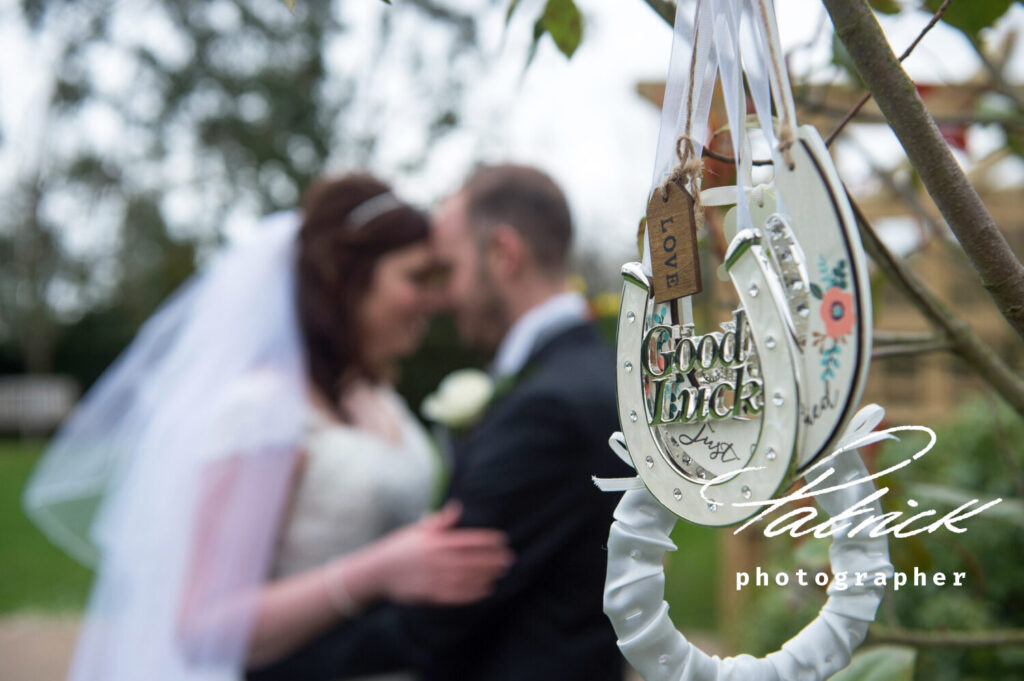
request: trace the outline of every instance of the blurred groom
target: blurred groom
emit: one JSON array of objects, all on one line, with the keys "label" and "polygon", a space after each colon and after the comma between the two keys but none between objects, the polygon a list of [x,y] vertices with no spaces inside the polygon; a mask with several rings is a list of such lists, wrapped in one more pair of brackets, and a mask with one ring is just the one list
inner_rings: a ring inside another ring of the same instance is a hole
[{"label": "blurred groom", "polygon": [[587,318],[585,299],[567,288],[572,230],[569,210],[563,193],[546,174],[528,167],[505,165],[481,167],[437,212],[435,230],[438,253],[452,265],[448,297],[464,342],[496,352],[490,372],[509,389],[500,391],[477,424],[457,442],[449,496],[463,503],[463,525],[504,529],[517,558],[514,565],[486,600],[459,608],[381,606],[337,627],[288,657],[249,675],[253,680],[315,681],[409,669],[436,681],[621,681],[623,665],[611,626],[601,610],[606,557],[604,548],[618,495],[601,494],[592,484],[591,476],[613,477],[631,474],[607,447],[608,436],[618,428],[615,400],[614,354]]}]

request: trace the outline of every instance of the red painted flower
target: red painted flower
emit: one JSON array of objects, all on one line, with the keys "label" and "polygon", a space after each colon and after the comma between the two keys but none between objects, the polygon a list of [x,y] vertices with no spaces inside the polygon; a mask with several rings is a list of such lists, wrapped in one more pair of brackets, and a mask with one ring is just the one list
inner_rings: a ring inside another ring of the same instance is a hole
[{"label": "red painted flower", "polygon": [[836,339],[851,332],[855,322],[855,313],[853,307],[853,296],[837,287],[831,287],[823,296],[820,311],[821,316],[825,322],[827,336]]}]

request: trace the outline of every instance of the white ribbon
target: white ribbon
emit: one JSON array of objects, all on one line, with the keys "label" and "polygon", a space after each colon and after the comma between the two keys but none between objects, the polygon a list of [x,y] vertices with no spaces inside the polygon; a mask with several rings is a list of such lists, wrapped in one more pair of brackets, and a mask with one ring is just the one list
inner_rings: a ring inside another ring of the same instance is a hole
[{"label": "white ribbon", "polygon": [[[770,148],[779,144],[774,131],[771,104],[774,100],[782,121],[784,137],[788,138],[796,128],[795,107],[779,38],[772,0],[697,0],[695,16],[690,22],[683,12],[683,3],[677,3],[669,68],[656,153],[652,192],[664,183],[678,162],[677,144],[680,137],[690,141],[698,159],[703,152],[715,81],[721,75],[737,173],[737,184],[734,189],[739,230],[753,225],[745,197],[753,183],[753,156],[746,128],[744,74],[749,85],[762,132]],[[651,275],[650,246],[644,238],[642,260],[645,273]],[[683,302],[684,323],[692,322],[692,302],[687,297]]]},{"label": "white ribbon", "polygon": [[746,99],[743,84],[743,76],[737,6],[731,1],[722,1],[714,3],[714,19],[716,43],[723,92],[733,150],[733,157],[737,162],[736,184],[735,188],[737,211],[737,231],[753,228],[753,222],[745,196],[744,186],[752,186],[752,163],[750,146],[746,131]]},{"label": "white ribbon", "polygon": [[[659,504],[645,488],[626,492],[616,510],[608,542],[609,559],[603,607],[615,629],[623,656],[649,681],[823,681],[847,665],[854,649],[862,642],[886,589],[875,583],[875,575],[883,575],[888,582],[893,573],[886,536],[871,537],[869,531],[850,538],[845,529],[835,533],[830,551],[832,573],[867,573],[863,584],[850,584],[843,590],[832,584],[828,590],[829,597],[816,619],[775,652],[761,659],[746,654],[723,659],[705,654],[686,639],[672,624],[664,598],[663,554],[676,548],[668,537],[678,518]],[[856,413],[836,452],[847,451],[827,459],[840,483],[866,478],[869,474],[858,454],[847,449],[891,436],[872,432],[884,415],[883,408],[870,404]],[[815,496],[821,508],[832,517],[869,496],[875,489],[870,479],[857,484]],[[873,514],[882,515],[878,499],[867,507]]]},{"label": "white ribbon", "polygon": [[[606,492],[621,492],[646,488],[640,476],[614,478],[600,478],[592,475],[592,480],[599,490]],[[613,452],[625,463],[632,468],[634,465],[625,443],[622,432],[616,432],[609,439],[608,443]]]},{"label": "white ribbon", "polygon": [[741,21],[740,30],[746,28],[749,33],[742,33],[745,45],[757,44],[758,49],[743,51],[743,60],[744,70],[761,127],[762,132],[770,148],[776,143],[772,120],[771,107],[772,97],[770,69],[765,56],[769,53],[761,40],[760,23],[752,19],[752,3],[756,4],[758,0],[747,0],[742,2],[739,11]]},{"label": "white ribbon", "polygon": [[[746,0],[743,10],[751,18],[759,53],[768,60],[768,70],[772,93],[783,127],[794,131],[796,127],[796,110],[780,40],[774,7],[772,0]],[[763,115],[759,108],[758,112],[762,119],[762,125],[771,121],[770,109],[765,107]]]},{"label": "white ribbon", "polygon": [[[718,0],[698,0],[693,22],[684,17],[683,3],[677,3],[672,49],[663,106],[651,189],[656,189],[668,178],[678,161],[676,151],[677,141],[683,134],[691,139],[699,158],[704,145],[718,65],[713,47],[713,27],[711,6]],[[694,74],[692,87],[690,81],[691,66]],[[688,102],[691,90],[693,94],[693,103]]]},{"label": "white ribbon", "polygon": [[[699,159],[704,146],[717,68],[713,40],[713,24],[709,7],[717,0],[697,0],[693,22],[688,21],[682,9],[683,3],[677,3],[669,70],[667,79],[652,182],[652,193],[669,177],[678,162],[677,144],[681,135],[692,142],[694,155]],[[652,273],[649,242],[645,235],[643,242],[642,264],[644,271],[649,277]],[[693,323],[692,302],[689,296],[681,300],[682,323]]]},{"label": "white ribbon", "polygon": [[716,187],[706,191],[728,189],[734,196],[728,201],[720,193],[711,198],[701,194],[703,205],[737,205],[739,230],[749,226],[745,199],[754,185],[752,168],[754,157],[747,129],[745,78],[751,94],[761,131],[770,150],[781,144],[773,125],[772,102],[777,109],[785,137],[790,140],[796,127],[795,108],[771,0],[719,0],[712,5],[712,27],[716,40],[714,53],[718,63],[717,73],[711,75],[708,91],[717,74],[722,81],[734,158],[737,165],[737,185],[728,188]]},{"label": "white ribbon", "polygon": [[[781,143],[790,145],[796,129],[795,107],[784,56],[779,38],[777,22],[772,0],[737,0],[741,5],[740,9],[745,25],[750,29],[752,40],[745,43],[756,48],[744,52],[744,61],[747,67],[746,74],[762,132],[771,150]],[[776,139],[773,123],[771,104],[774,100],[779,119],[783,140]],[[777,191],[775,195],[777,209],[786,212],[784,199]],[[788,159],[788,146],[783,155]],[[767,85],[764,78],[764,73],[768,74]]]}]

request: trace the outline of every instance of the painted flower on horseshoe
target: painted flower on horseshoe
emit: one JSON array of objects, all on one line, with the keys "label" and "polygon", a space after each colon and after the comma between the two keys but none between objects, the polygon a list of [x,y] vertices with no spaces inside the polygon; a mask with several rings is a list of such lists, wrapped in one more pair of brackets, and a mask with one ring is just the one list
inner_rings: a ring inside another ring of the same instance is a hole
[{"label": "painted flower on horseshoe", "polygon": [[852,295],[838,287],[832,287],[823,294],[820,310],[821,316],[825,323],[826,334],[834,340],[851,332],[855,323],[854,302]]},{"label": "painted flower on horseshoe", "polygon": [[847,261],[841,260],[831,267],[822,255],[818,263],[821,285],[811,282],[810,289],[812,294],[821,301],[820,315],[825,325],[825,333],[812,331],[812,345],[822,353],[821,363],[822,371],[821,378],[824,382],[835,377],[836,372],[840,367],[841,346],[845,344],[848,336],[852,333],[857,317],[852,294],[846,291],[848,283]]}]

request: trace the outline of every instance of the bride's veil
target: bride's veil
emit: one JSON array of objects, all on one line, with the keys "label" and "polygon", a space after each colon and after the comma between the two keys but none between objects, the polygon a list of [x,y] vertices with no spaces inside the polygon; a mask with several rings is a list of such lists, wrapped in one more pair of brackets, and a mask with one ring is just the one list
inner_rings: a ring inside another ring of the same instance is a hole
[{"label": "bride's veil", "polygon": [[52,442],[30,480],[23,497],[25,511],[50,539],[78,560],[97,570],[68,678],[77,681],[236,679],[242,669],[260,585],[265,579],[288,494],[306,411],[304,371],[295,306],[294,262],[299,216],[286,212],[264,219],[250,238],[223,251],[179,289],[142,328],[133,342],[83,399]]}]

